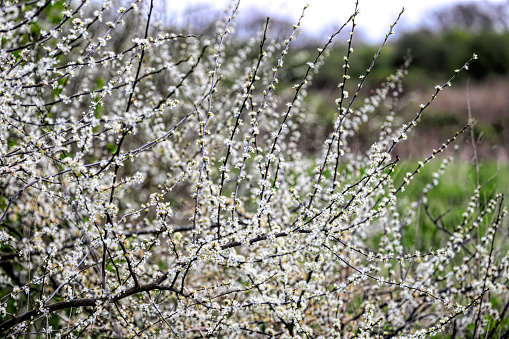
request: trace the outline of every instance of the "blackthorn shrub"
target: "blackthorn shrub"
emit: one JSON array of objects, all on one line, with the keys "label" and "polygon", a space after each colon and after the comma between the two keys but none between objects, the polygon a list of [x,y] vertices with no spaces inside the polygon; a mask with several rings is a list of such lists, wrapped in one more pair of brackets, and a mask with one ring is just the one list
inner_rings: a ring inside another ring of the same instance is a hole
[{"label": "blackthorn shrub", "polygon": [[[445,240],[421,254],[401,240],[405,228],[419,229],[417,215],[450,159],[449,156],[416,202],[398,199],[422,167],[457,141],[470,126],[470,121],[438,149],[434,150],[398,183],[393,174],[400,160],[394,151],[396,144],[405,142],[432,101],[474,60],[475,55],[438,87],[429,101],[416,108],[416,117],[405,124],[396,124],[402,84],[410,59],[362,103],[362,89],[397,21],[391,26],[385,39],[361,79],[350,79],[349,66],[355,59],[353,44],[357,5],[348,21],[318,47],[314,58],[302,64],[306,75],[292,87],[277,81],[301,25],[302,16],[285,39],[269,41],[270,18],[251,41],[240,43],[234,34],[237,5],[210,31],[199,34],[175,33],[154,21],[153,0],[139,1],[121,7],[114,1],[0,1],[0,331],[4,337],[127,338],[275,337],[282,338],[422,338],[445,333],[454,337],[507,337],[508,254],[504,252],[505,217],[502,194],[481,199],[478,187],[461,217],[447,220],[429,216]],[[310,108],[304,99],[313,77],[341,32],[349,33],[343,69],[339,69],[334,130],[323,137],[323,148],[313,154],[303,152],[301,136]],[[377,140],[365,151],[351,146],[358,131],[369,128],[374,112],[384,115],[373,134]]]}]

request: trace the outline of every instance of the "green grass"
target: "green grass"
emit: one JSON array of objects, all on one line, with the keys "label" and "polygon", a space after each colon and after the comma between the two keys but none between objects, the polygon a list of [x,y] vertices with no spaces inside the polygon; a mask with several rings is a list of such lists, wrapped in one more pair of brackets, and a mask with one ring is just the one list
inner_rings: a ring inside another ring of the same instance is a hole
[{"label": "green grass", "polygon": [[[448,164],[443,175],[438,180],[438,186],[434,187],[428,192],[426,206],[431,216],[435,219],[441,217],[439,221],[442,226],[450,231],[454,229],[455,225],[459,224],[477,185],[478,179],[481,187],[480,196],[480,205],[484,204],[497,193],[503,193],[507,196],[509,192],[509,164],[501,164],[494,161],[484,161],[479,163],[479,171],[477,179],[475,164],[462,161],[455,161]],[[432,223],[427,214],[424,204],[417,210],[417,222],[406,225],[404,229],[404,245],[410,249],[417,249],[421,251],[426,251],[444,244],[448,238]],[[433,180],[433,174],[437,172],[441,164],[439,160],[426,165],[414,178],[403,192],[398,193],[399,201],[417,201],[421,197],[424,187]],[[398,164],[394,176],[396,187],[401,183],[406,173],[411,172],[417,167],[417,162],[411,161],[406,161]]]}]

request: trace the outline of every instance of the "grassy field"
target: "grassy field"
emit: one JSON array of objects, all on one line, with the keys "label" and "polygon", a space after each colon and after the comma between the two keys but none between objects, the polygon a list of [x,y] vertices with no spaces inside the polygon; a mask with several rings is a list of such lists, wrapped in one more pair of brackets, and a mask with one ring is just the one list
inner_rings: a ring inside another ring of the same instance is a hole
[{"label": "grassy field", "polygon": [[[454,233],[454,228],[462,219],[462,214],[465,210],[473,194],[478,182],[481,187],[479,204],[484,204],[497,193],[503,193],[507,197],[509,190],[509,164],[493,161],[483,161],[478,164],[478,175],[475,164],[457,160],[450,162],[445,169],[444,173],[438,178],[439,185],[432,188],[427,194],[427,202],[422,204],[417,213],[418,223],[407,225],[404,230],[404,244],[410,249],[417,249],[423,252],[441,245],[447,241],[446,231],[439,230],[430,219],[430,215],[446,230]],[[433,180],[433,174],[439,170],[441,162],[436,161],[426,165],[415,177],[407,187],[405,191],[400,193],[399,199],[411,201],[419,200],[426,185]],[[394,174],[395,182],[400,183],[406,173],[414,170],[417,166],[417,161],[406,161],[399,164]],[[483,233],[478,235],[482,237]]]}]

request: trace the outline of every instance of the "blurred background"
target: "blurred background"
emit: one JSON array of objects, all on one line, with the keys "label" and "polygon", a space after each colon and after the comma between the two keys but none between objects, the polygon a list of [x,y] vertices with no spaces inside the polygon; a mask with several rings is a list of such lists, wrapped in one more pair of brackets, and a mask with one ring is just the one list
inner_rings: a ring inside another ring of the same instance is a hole
[{"label": "blurred background", "polygon": [[[442,84],[475,53],[479,56],[467,72],[463,73],[454,81],[453,86],[440,94],[427,111],[411,139],[397,150],[399,155],[408,158],[421,158],[433,147],[438,147],[466,124],[469,114],[477,121],[474,130],[478,158],[509,163],[509,76],[509,1],[471,1],[429,0],[425,2],[409,0],[395,0],[388,2],[373,0],[361,0],[353,44],[354,52],[350,71],[353,79],[364,73],[392,24],[404,6],[405,11],[374,69],[361,95],[366,96],[383,82],[386,76],[395,71],[403,63],[403,59],[409,52],[413,59],[404,83],[404,105],[399,116],[400,124],[409,121],[417,112],[419,104],[428,102],[437,84]],[[355,1],[311,0],[306,10],[300,34],[285,62],[286,72],[281,80],[292,84],[302,78],[305,62],[313,59],[317,48],[348,19],[355,9]],[[338,95],[337,84],[341,74],[349,27],[342,38],[336,39],[335,48],[312,82],[307,99],[315,108],[316,115],[312,120],[313,132],[306,136],[305,144],[313,151],[320,147],[322,136],[331,130],[335,106],[334,100]],[[306,4],[306,0],[256,0],[242,0],[236,20],[236,38],[240,40],[255,36],[262,28],[267,16],[271,17],[270,33],[272,37],[287,37]],[[230,13],[234,1],[185,1],[160,0],[156,5],[157,18],[165,26],[193,31],[197,33],[211,31],[215,21],[226,13]],[[473,155],[471,147],[464,147],[461,153],[462,160],[469,161]],[[361,132],[359,143],[364,144]]]}]

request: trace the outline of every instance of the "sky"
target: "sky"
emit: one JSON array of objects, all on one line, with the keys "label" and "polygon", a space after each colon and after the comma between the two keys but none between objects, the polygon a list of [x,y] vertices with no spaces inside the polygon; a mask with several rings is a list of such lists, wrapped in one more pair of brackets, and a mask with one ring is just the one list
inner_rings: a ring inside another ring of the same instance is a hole
[{"label": "sky", "polygon": [[[241,0],[237,21],[247,18],[256,11],[266,16],[283,18],[293,22],[297,21],[305,5],[309,3],[302,25],[302,29],[312,36],[322,36],[326,37],[336,29],[354,12],[355,0]],[[359,0],[359,15],[356,20],[363,39],[369,42],[378,42],[382,40],[403,7],[405,11],[400,22],[395,28],[395,34],[402,30],[416,28],[418,24],[429,19],[429,14],[431,10],[450,4],[467,1],[461,0]],[[194,15],[208,16],[215,12],[220,13],[233,2],[229,0],[161,0],[164,4],[169,15],[174,24],[177,17],[183,15],[185,6],[192,6]],[[477,0],[481,4],[486,2],[501,3],[508,0]]]}]

